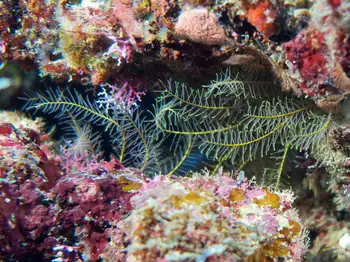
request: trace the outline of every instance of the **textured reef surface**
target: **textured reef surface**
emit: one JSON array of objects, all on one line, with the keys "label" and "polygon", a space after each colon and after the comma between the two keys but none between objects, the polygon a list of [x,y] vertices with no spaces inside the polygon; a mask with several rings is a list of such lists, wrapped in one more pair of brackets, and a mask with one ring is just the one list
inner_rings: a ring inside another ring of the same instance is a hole
[{"label": "textured reef surface", "polygon": [[264,261],[350,261],[350,69],[350,0],[18,0],[1,0],[0,5],[0,261],[136,261],[164,262],[177,261]]}]

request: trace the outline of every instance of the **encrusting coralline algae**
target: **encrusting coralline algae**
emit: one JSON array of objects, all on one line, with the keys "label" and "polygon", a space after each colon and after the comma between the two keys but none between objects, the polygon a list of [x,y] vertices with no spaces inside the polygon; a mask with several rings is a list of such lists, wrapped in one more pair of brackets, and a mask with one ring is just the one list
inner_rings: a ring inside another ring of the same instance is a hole
[{"label": "encrusting coralline algae", "polygon": [[[0,126],[0,141],[1,149],[0,168],[2,193],[0,200],[2,210],[1,221],[1,256],[22,259],[25,255],[41,253],[43,257],[57,257],[52,261],[76,261],[102,258],[106,261],[182,261],[186,260],[197,261],[273,261],[281,256],[288,261],[300,261],[307,244],[307,238],[296,210],[291,206],[294,198],[290,191],[272,192],[268,187],[259,187],[256,183],[241,176],[235,179],[226,174],[218,174],[211,178],[208,173],[196,174],[188,178],[157,176],[152,179],[146,179],[139,171],[122,167],[116,160],[95,162],[92,160],[89,165],[83,166],[54,153],[50,148],[49,137],[41,132],[40,122],[37,130],[27,127],[7,115],[13,124],[3,122]],[[21,116],[21,122],[35,123]],[[66,170],[67,160],[72,168]]]}]

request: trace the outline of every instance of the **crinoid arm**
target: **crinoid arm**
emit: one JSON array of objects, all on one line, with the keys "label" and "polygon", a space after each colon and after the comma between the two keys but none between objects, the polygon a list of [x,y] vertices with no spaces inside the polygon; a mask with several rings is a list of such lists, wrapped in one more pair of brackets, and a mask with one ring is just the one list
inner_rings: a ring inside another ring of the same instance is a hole
[{"label": "crinoid arm", "polygon": [[[165,91],[158,99],[154,116],[154,127],[166,137],[173,138],[173,144],[177,145],[179,141],[191,139],[195,137],[197,146],[202,154],[206,156],[209,160],[216,161],[218,167],[228,162],[236,166],[259,157],[266,156],[282,147],[290,149],[296,148],[301,149],[312,149],[315,143],[324,137],[330,122],[329,116],[315,111],[313,103],[301,99],[286,95],[280,92],[278,96],[267,96],[264,90],[260,90],[251,84],[241,80],[229,70],[217,74],[216,78],[200,89],[193,89],[177,82],[169,81]],[[282,170],[277,176],[276,187],[280,184]]]},{"label": "crinoid arm", "polygon": [[54,114],[57,118],[67,120],[67,116],[72,116],[72,119],[79,119],[79,123],[86,121],[93,125],[103,126],[106,132],[108,132],[120,162],[124,164],[128,159],[133,158],[133,164],[142,169],[146,168],[151,152],[149,144],[152,137],[145,134],[150,132],[150,124],[147,124],[142,115],[136,107],[126,108],[122,107],[108,108],[101,106],[95,102],[92,102],[88,97],[84,97],[76,91],[72,91],[67,88],[63,90],[59,89],[49,89],[44,93],[35,92],[27,94],[27,98],[23,98],[27,101],[24,108],[29,111],[34,111],[34,113],[39,110],[47,114]]}]

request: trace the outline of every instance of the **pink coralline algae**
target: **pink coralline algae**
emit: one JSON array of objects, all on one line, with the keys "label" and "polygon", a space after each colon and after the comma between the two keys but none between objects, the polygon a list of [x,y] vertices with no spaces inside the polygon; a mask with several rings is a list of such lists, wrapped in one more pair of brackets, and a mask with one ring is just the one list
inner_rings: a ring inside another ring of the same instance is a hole
[{"label": "pink coralline algae", "polygon": [[96,261],[100,259],[104,261],[177,261],[185,259],[189,261],[226,261],[230,260],[263,261],[275,261],[279,256],[289,261],[299,261],[305,249],[305,234],[296,210],[292,208],[293,197],[290,191],[273,192],[267,188],[259,187],[253,182],[244,178],[233,179],[225,175],[210,177],[206,174],[195,174],[190,178],[173,178],[169,176],[157,176],[153,179],[146,179],[142,173],[135,169],[125,168],[115,159],[104,161],[89,157],[87,164],[81,165],[81,159],[70,159],[70,168],[65,168],[66,156],[54,152],[49,135],[42,133],[42,122],[29,120],[14,113],[5,112],[0,127],[0,204],[0,255],[1,259],[11,258],[20,261],[27,257],[35,257],[39,261]]},{"label": "pink coralline algae", "polygon": [[311,10],[311,17],[312,23],[289,42],[283,45],[287,59],[290,63],[291,75],[298,79],[302,92],[308,96],[314,97],[320,107],[326,109],[338,105],[345,95],[348,95],[350,90],[350,80],[347,75],[350,71],[349,63],[350,45],[349,39],[350,33],[350,29],[348,25],[350,9],[347,1],[339,1],[336,3],[320,0],[315,2]]},{"label": "pink coralline algae", "polygon": [[328,109],[340,104],[339,103],[350,90],[350,80],[346,75],[340,63],[337,62],[331,50],[328,45],[324,34],[317,29],[310,27],[301,32],[291,41],[283,45],[287,59],[290,63],[291,74],[298,80],[302,93],[315,99],[321,108]]},{"label": "pink coralline algae", "polygon": [[116,160],[106,161],[92,161],[84,165],[74,164],[71,159],[72,168],[65,172],[63,163],[66,161],[63,156],[52,151],[49,136],[41,131],[43,124],[39,121],[32,121],[16,113],[2,112],[0,120],[0,187],[1,191],[0,200],[0,258],[22,261],[27,257],[35,258],[39,261],[48,261],[53,258],[57,261],[78,261],[91,259],[96,261],[101,255],[105,246],[109,241],[109,229],[130,212],[131,208],[130,198],[141,185],[143,179],[138,175],[137,170],[125,169]]},{"label": "pink coralline algae", "polygon": [[[55,188],[50,193],[53,197],[56,204],[51,207],[51,215],[54,226],[53,230],[55,234],[71,234],[73,228],[75,234],[79,239],[76,244],[80,249],[80,253],[84,254],[84,261],[91,259],[95,262],[103,253],[105,247],[109,241],[108,229],[115,225],[129,213],[132,208],[129,200],[132,195],[131,190],[126,190],[128,181],[121,176],[121,173],[117,174],[114,170],[104,170],[105,174],[96,175],[98,167],[82,174],[72,174],[60,180]],[[135,190],[138,186],[135,184]]]},{"label": "pink coralline algae", "polygon": [[301,85],[307,95],[314,96],[318,93],[321,92],[320,87],[328,83],[331,79],[331,75],[335,65],[330,56],[329,51],[322,33],[315,29],[310,28],[300,33],[291,41],[284,45],[288,60],[292,62],[293,72],[299,72],[300,76],[303,81]]},{"label": "pink coralline algae", "polygon": [[134,208],[125,226],[130,234],[127,238],[130,244],[127,248],[127,261],[254,261],[277,261],[280,257],[286,261],[302,261],[301,257],[306,248],[305,243],[305,235],[296,212],[292,207],[293,195],[289,192],[272,192],[268,189],[259,187],[255,184],[246,180],[236,180],[224,175],[210,177],[202,174],[201,176],[195,175],[190,178],[176,179],[160,176],[143,185],[138,194],[131,198],[131,202]]},{"label": "pink coralline algae", "polygon": [[175,25],[175,36],[188,39],[194,42],[210,45],[226,44],[227,39],[224,31],[214,13],[210,13],[207,9],[201,8],[184,11],[179,17],[177,22]]},{"label": "pink coralline algae", "polygon": [[[0,247],[0,257],[4,258],[13,254],[20,256],[38,250],[45,250],[45,246],[50,242],[50,237],[41,242],[35,242],[40,238],[47,233],[49,229],[52,225],[51,220],[48,216],[49,209],[45,203],[45,195],[54,185],[60,175],[60,171],[56,162],[48,157],[50,151],[45,147],[42,134],[34,130],[39,124],[33,121],[25,121],[24,119],[15,117],[11,120],[14,124],[3,122],[13,114],[1,113],[2,117],[0,121],[0,186],[1,190],[0,203]],[[33,129],[31,129],[26,125],[30,125]]]},{"label": "pink coralline algae", "polygon": [[317,0],[311,9],[312,19],[312,24],[319,30],[323,33],[330,51],[334,57],[335,61],[340,64],[344,71],[348,73],[350,72],[350,28],[349,24],[350,18],[350,6],[348,1],[340,0],[333,0],[335,1],[327,0]]}]

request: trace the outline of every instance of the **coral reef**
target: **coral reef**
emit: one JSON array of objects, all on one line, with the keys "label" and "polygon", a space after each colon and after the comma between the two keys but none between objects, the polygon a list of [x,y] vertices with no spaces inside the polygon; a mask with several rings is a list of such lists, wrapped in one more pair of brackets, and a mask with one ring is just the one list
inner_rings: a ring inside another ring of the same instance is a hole
[{"label": "coral reef", "polygon": [[[350,165],[350,101],[350,5],[348,0],[232,0],[218,1],[196,0],[20,0],[2,0],[0,4],[0,109],[19,109],[47,119],[32,120],[20,112],[0,111],[0,260],[9,261],[312,261],[349,261]],[[291,206],[295,198],[297,210]],[[232,176],[222,170],[234,172]],[[206,172],[198,173],[205,166]]]},{"label": "coral reef", "polygon": [[130,244],[127,248],[129,261],[155,261],[160,258],[169,261],[274,261],[281,259],[288,261],[301,261],[301,256],[306,249],[305,240],[305,233],[296,212],[292,207],[293,197],[291,193],[286,191],[277,193],[273,193],[267,188],[258,187],[254,182],[248,181],[241,176],[239,180],[230,178],[227,174],[210,177],[206,174],[194,174],[191,178],[177,179],[172,179],[168,177],[158,176],[142,187],[139,193],[131,199],[134,209],[127,221],[130,233],[128,237]]},{"label": "coral reef", "polygon": [[45,204],[45,195],[55,184],[60,176],[60,171],[55,160],[49,157],[51,153],[43,139],[45,135],[41,132],[42,128],[42,122],[29,120],[15,113],[11,113],[1,112],[0,123],[0,185],[1,189],[0,208],[2,211],[0,217],[0,243],[1,247],[0,256],[4,258],[11,257],[14,253],[20,257],[35,250],[45,250],[45,246],[50,244],[50,239],[45,239],[49,243],[38,242],[51,226],[51,219],[47,219],[49,210]]},{"label": "coral reef", "polygon": [[[49,141],[49,136],[42,133],[42,122],[30,120],[15,113],[2,112],[3,120],[0,126],[1,136],[1,199],[1,258],[12,257],[21,261],[26,257],[35,254],[37,260],[70,261],[95,261],[101,258],[107,261],[118,259],[118,261],[151,261],[162,258],[167,260],[200,259],[246,259],[253,261],[261,259],[274,261],[278,256],[293,261],[299,261],[306,248],[305,234],[296,211],[292,208],[293,196],[289,190],[275,193],[266,188],[258,187],[253,181],[249,181],[240,174],[239,179],[233,179],[226,175],[219,175],[212,177],[197,174],[190,178],[181,179],[161,176],[148,180],[137,169],[124,169],[117,160],[105,161],[91,161],[82,166],[70,157],[70,169],[64,169],[67,154],[55,154]],[[162,238],[160,234],[166,234],[168,240],[157,248]],[[173,228],[189,228],[182,232],[172,230]],[[177,237],[181,235],[189,237],[181,240]],[[242,241],[242,245],[237,245],[237,241]],[[127,249],[126,254],[121,247]],[[189,239],[194,242],[190,245]]]},{"label": "coral reef", "polygon": [[[130,198],[143,181],[136,170],[127,170],[122,168],[116,160],[88,163],[83,167],[77,164],[67,173],[63,171],[64,156],[55,154],[48,142],[48,135],[42,133],[42,122],[30,120],[16,113],[1,112],[0,135],[0,185],[1,189],[0,206],[1,211],[0,222],[0,242],[1,248],[0,255],[1,259],[16,259],[23,262],[26,256],[43,261],[48,260],[56,255],[68,261],[78,261],[72,258],[90,259],[95,260],[99,258],[109,238],[107,232],[109,228],[123,218],[131,209]],[[65,245],[72,252],[58,252],[63,250]],[[69,164],[74,164],[72,159]]]},{"label": "coral reef", "polygon": [[[38,67],[42,76],[49,76],[55,79],[68,81],[75,80],[85,84],[99,85],[108,82],[115,85],[120,77],[127,77],[126,68],[132,65],[142,65],[149,66],[149,61],[165,64],[173,70],[177,62],[188,63],[196,56],[213,56],[218,62],[237,52],[244,53],[247,47],[257,50],[274,65],[273,69],[279,76],[282,72],[287,78],[291,78],[298,87],[289,88],[313,97],[321,108],[333,110],[349,91],[349,79],[346,74],[349,73],[349,29],[347,25],[349,9],[347,1],[332,3],[324,0],[299,2],[287,1],[220,1],[213,3],[206,1],[126,1],[116,0],[104,3],[87,0],[78,3],[72,2],[44,1],[40,2],[22,1],[11,10],[12,0],[2,2],[0,25],[2,29],[0,59],[14,60],[26,67]],[[44,7],[45,11],[39,11]]]}]

